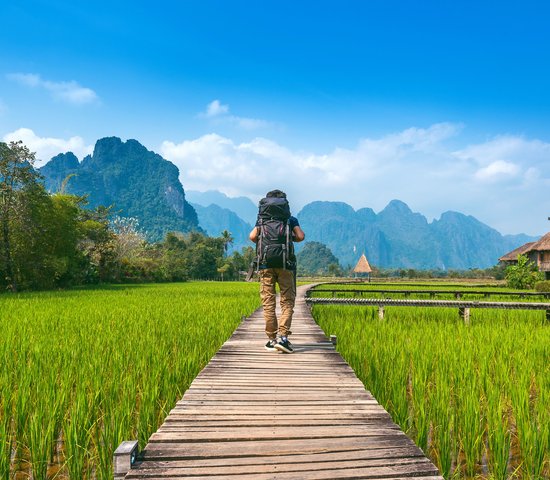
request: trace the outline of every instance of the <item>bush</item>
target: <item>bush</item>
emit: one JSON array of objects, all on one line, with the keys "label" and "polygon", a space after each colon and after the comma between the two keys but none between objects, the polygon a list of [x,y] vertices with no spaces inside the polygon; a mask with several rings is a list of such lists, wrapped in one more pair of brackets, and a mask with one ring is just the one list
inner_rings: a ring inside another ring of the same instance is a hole
[{"label": "bush", "polygon": [[537,266],[524,255],[518,255],[518,259],[517,264],[507,267],[505,276],[508,286],[515,289],[528,289],[533,288],[535,284],[543,279],[543,274],[538,271]]},{"label": "bush", "polygon": [[541,281],[536,283],[535,286],[535,291],[540,292],[550,292],[550,280],[545,280],[547,281]]}]

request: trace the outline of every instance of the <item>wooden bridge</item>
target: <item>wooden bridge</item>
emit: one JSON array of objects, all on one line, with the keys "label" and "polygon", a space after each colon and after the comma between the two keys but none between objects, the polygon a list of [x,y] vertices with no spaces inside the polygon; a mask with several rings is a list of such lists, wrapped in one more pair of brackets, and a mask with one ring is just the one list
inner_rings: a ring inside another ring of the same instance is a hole
[{"label": "wooden bridge", "polygon": [[244,321],[198,376],[149,442],[130,470],[130,452],[135,453],[136,444],[127,442],[115,453],[115,478],[138,479],[254,479],[304,480],[309,479],[403,479],[413,477],[426,480],[442,479],[435,467],[403,432],[394,424],[389,415],[368,392],[314,321],[304,300],[306,287],[299,286],[291,337],[296,352],[292,355],[268,352],[264,348],[266,339],[261,308]]}]

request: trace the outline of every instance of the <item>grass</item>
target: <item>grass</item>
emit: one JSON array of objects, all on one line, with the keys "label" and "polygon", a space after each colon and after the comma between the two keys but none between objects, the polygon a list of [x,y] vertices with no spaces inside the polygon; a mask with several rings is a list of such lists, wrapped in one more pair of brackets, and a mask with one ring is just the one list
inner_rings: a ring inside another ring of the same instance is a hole
[{"label": "grass", "polygon": [[524,478],[535,479],[550,478],[550,325],[545,320],[544,311],[473,310],[471,316],[471,325],[466,325],[458,319],[456,309],[437,308],[387,307],[385,319],[380,321],[375,307],[316,305],[313,310],[315,318],[325,331],[338,336],[338,349],[366,386],[390,413],[395,421],[436,464],[445,478]]},{"label": "grass", "polygon": [[205,282],[199,283],[124,286],[55,292],[0,295],[0,478],[8,478],[17,472],[33,479],[61,478],[82,479],[91,478],[112,479],[112,453],[121,441],[138,438],[141,449],[195,377],[234,330],[243,315],[247,315],[259,306],[258,286],[254,284]]}]

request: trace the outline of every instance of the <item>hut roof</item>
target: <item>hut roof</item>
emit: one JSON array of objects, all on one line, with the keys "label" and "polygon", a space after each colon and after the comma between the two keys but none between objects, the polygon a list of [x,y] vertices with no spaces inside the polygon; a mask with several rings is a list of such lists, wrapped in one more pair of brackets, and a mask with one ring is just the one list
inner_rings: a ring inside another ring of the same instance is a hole
[{"label": "hut roof", "polygon": [[499,261],[507,262],[516,261],[517,261],[518,254],[519,255],[520,255],[524,254],[529,251],[532,250],[532,246],[537,242],[529,242],[515,249],[499,258]]},{"label": "hut roof", "polygon": [[530,250],[539,251],[546,251],[550,250],[550,232],[541,237],[538,241],[534,243],[530,249]]},{"label": "hut roof", "polygon": [[365,254],[362,254],[354,269],[353,270],[354,273],[370,273],[372,272],[372,268],[370,266]]}]

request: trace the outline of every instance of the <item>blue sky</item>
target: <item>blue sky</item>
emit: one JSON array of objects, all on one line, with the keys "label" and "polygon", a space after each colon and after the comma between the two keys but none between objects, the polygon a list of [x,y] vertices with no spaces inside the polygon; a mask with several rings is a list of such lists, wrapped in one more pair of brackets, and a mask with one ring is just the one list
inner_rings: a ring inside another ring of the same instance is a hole
[{"label": "blue sky", "polygon": [[39,156],[39,164],[61,151],[73,150],[81,159],[100,137],[113,135],[136,139],[179,166],[184,188],[195,190],[219,189],[230,195],[246,195],[255,200],[270,188],[285,188],[296,209],[313,200],[337,200],[378,211],[396,197],[431,219],[450,209],[472,215],[502,232],[539,234],[548,230],[550,173],[550,4],[543,1],[417,1],[340,1],[292,2],[214,1],[160,2],[48,1],[2,1],[0,15],[5,19],[0,34],[0,139],[22,138]]}]

